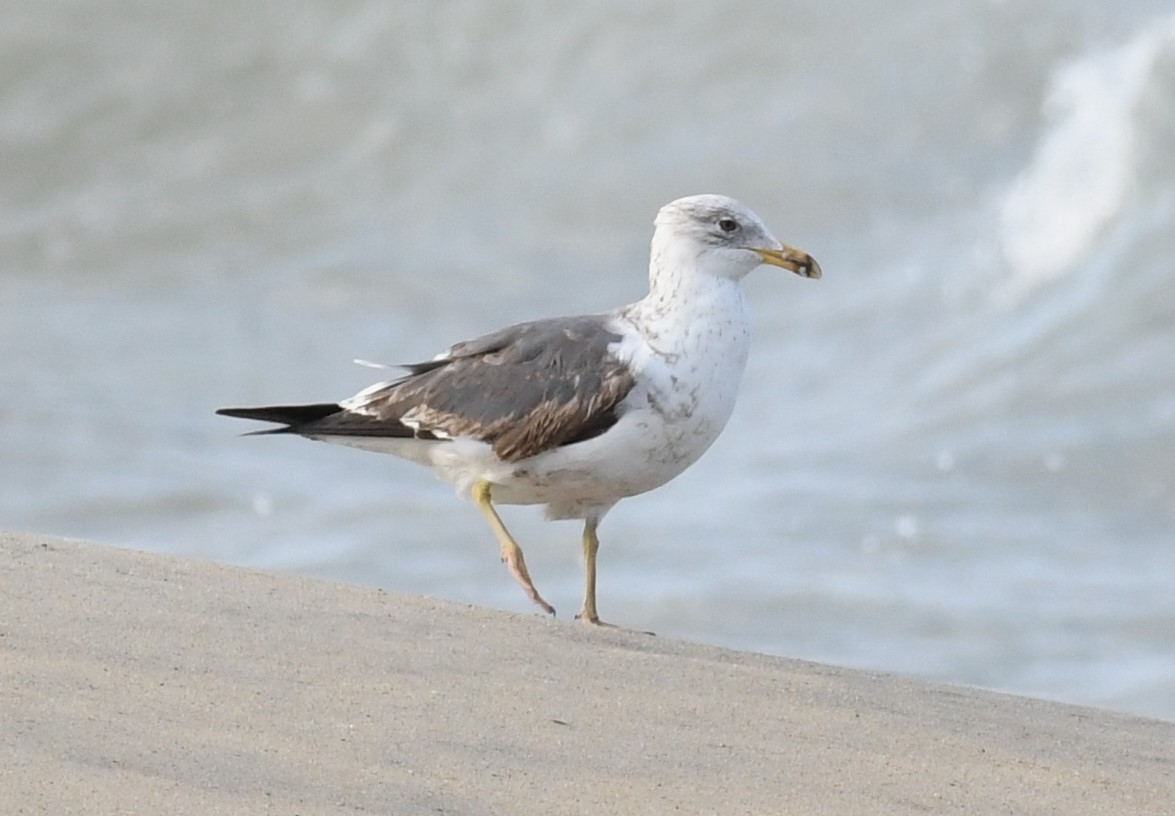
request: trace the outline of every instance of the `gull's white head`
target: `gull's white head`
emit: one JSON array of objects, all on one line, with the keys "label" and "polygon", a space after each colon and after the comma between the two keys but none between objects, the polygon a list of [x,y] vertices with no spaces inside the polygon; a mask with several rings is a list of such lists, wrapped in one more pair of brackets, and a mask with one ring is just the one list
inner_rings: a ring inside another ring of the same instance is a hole
[{"label": "gull's white head", "polygon": [[767,264],[783,268],[805,277],[820,278],[820,266],[805,252],[781,243],[774,237],[756,214],[738,201],[723,195],[703,194],[678,199],[662,207],[656,218],[652,247],[654,267],[664,263],[685,264],[721,277],[739,280],[760,265]]}]

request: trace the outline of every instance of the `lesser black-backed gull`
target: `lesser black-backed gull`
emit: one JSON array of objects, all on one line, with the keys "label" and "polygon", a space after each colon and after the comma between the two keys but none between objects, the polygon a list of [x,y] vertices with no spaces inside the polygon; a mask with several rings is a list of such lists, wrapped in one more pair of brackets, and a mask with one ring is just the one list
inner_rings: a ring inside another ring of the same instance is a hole
[{"label": "lesser black-backed gull", "polygon": [[535,589],[519,547],[500,518],[493,504],[543,504],[550,519],[582,519],[586,585],[579,620],[598,625],[596,593],[597,526],[618,500],[640,494],[666,484],[697,460],[717,438],[732,412],[749,350],[750,324],[740,280],[764,263],[810,278],[820,278],[820,266],[806,253],[777,241],[756,215],[731,197],[701,194],[676,200],[659,210],[652,239],[648,295],[635,303],[601,314],[543,320],[516,325],[455,345],[428,361],[404,366],[406,376],[376,384],[341,402],[218,410],[218,414],[281,423],[284,427],[257,433],[286,433],[398,456],[426,466],[475,502],[499,540],[502,558],[532,601],[553,615],[554,610]]}]

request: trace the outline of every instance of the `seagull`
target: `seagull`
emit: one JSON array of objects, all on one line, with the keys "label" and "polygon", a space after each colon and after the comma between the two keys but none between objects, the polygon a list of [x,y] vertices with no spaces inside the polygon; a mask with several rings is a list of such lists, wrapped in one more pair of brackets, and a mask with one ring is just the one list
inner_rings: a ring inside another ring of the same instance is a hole
[{"label": "seagull", "polygon": [[496,537],[504,563],[531,601],[553,616],[556,610],[535,589],[521,550],[494,505],[545,505],[547,518],[583,520],[584,592],[578,620],[600,626],[595,595],[599,523],[617,502],[663,486],[697,461],[716,439],[732,414],[749,351],[750,321],[740,281],[764,263],[809,278],[819,278],[822,270],[809,254],[778,241],[755,213],[731,197],[709,194],[680,198],[659,209],[652,236],[648,294],[641,300],[601,314],[546,319],[518,324],[454,345],[426,362],[404,365],[404,377],[377,383],[339,402],[219,409],[217,414],[282,424],[254,434],[289,434],[396,456],[426,466],[475,503]]}]

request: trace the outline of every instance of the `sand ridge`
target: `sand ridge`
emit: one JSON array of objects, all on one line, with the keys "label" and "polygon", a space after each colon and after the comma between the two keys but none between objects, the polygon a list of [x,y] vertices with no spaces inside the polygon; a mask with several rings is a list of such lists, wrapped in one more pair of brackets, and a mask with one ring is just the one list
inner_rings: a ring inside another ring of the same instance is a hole
[{"label": "sand ridge", "polygon": [[36,535],[0,534],[0,812],[68,814],[667,814],[876,814],[880,813],[1175,814],[1175,723],[723,649],[343,585]]}]

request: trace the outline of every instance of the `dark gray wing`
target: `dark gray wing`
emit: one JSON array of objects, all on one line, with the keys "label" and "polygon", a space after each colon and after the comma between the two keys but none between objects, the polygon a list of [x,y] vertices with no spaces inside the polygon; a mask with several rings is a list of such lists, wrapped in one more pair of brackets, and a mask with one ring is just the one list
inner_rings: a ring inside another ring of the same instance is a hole
[{"label": "dark gray wing", "polygon": [[425,438],[470,437],[492,444],[495,454],[505,461],[517,461],[542,452],[596,436],[617,422],[617,407],[636,383],[630,368],[609,353],[609,346],[621,339],[599,315],[523,323],[453,346],[442,358],[405,367],[412,373],[403,379],[376,386],[340,404],[346,409],[292,430],[298,433],[315,435],[416,436]]}]

